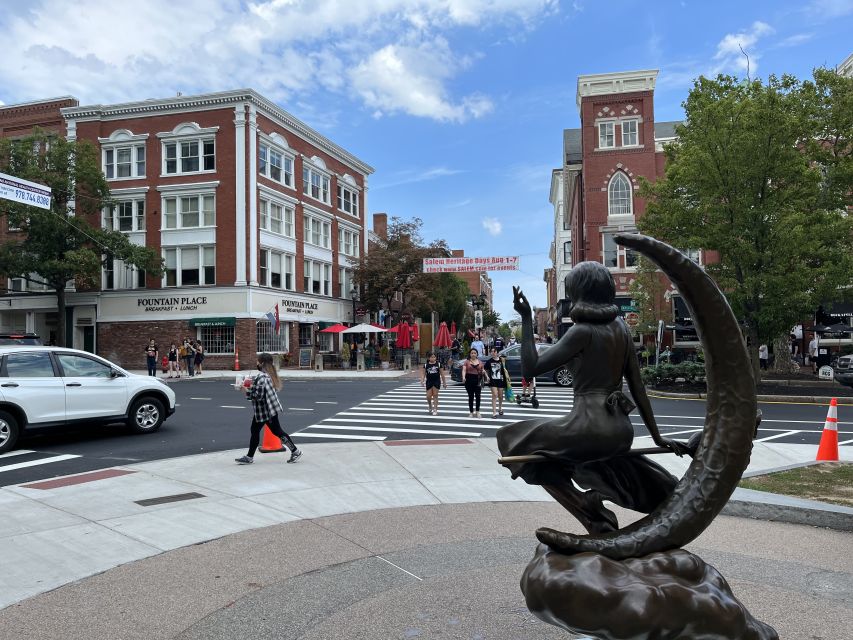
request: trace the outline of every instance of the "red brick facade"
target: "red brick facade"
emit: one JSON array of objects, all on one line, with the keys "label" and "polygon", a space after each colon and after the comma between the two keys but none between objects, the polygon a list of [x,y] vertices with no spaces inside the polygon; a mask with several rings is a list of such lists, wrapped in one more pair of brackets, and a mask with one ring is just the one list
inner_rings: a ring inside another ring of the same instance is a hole
[{"label": "red brick facade", "polygon": [[[86,347],[134,368],[145,362],[140,347],[152,335],[162,345],[187,335],[193,338],[204,319],[227,319],[228,345],[239,347],[241,360],[254,365],[258,334],[256,324],[277,307],[291,353],[299,347],[299,326],[312,325],[312,344],[322,324],[351,321],[350,293],[342,291],[338,269],[350,267],[348,256],[339,253],[338,230],[345,227],[362,253],[366,248],[367,177],[374,169],[252,90],[111,105],[81,106],[72,98],[0,108],[0,135],[27,135],[35,124],[75,140],[89,140],[100,147],[106,173],[108,149],[115,163],[115,175],[107,177],[115,202],[144,202],[143,225],[128,231],[131,241],[139,242],[182,261],[173,271],[174,281],[190,283],[171,287],[165,278],[147,276],[144,289],[137,286],[135,275],[103,280],[113,289],[88,293],[85,300],[87,317],[97,314],[97,326]],[[191,207],[195,196],[215,198],[215,223],[206,223],[200,210],[197,223],[166,223],[166,205],[173,202]],[[290,184],[261,174],[261,144],[293,163]],[[213,140],[213,167],[205,168],[201,141],[196,149],[198,168],[179,173],[184,166],[182,142]],[[327,203],[303,193],[303,166],[328,182]],[[303,223],[308,212],[328,228],[328,246],[311,244],[304,236]],[[261,206],[268,202],[293,211],[292,220],[284,213],[280,230],[262,228]],[[12,307],[27,315],[26,326],[38,328],[48,291],[38,309],[28,307],[29,294],[12,295]],[[331,285],[322,276],[319,294],[304,286],[304,260],[314,260]],[[269,283],[262,278],[262,250],[270,251],[275,264],[281,255],[280,287],[272,280],[273,268],[268,264]],[[358,207],[357,215],[338,207],[338,185],[345,185]],[[117,149],[131,148],[130,176],[118,177]],[[207,357],[210,368],[232,368],[235,355],[231,352]],[[166,144],[176,144],[175,170],[165,162]],[[0,326],[21,325],[20,317],[0,314]],[[144,148],[144,175],[136,165],[136,152]],[[80,293],[69,294],[69,308],[75,309]],[[83,333],[75,332],[72,343],[82,348]],[[293,262],[288,289],[285,260]],[[212,253],[214,265],[200,264]],[[77,322],[77,311],[72,311],[72,322]]]}]

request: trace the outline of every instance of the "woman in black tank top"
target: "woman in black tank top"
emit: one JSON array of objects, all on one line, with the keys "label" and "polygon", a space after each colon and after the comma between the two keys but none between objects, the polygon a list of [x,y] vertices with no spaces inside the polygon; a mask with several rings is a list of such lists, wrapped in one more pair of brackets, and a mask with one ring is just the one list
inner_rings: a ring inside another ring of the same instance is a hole
[{"label": "woman in black tank top", "polygon": [[427,357],[427,360],[422,369],[421,382],[425,388],[429,414],[432,415],[438,415],[438,400],[439,390],[442,385],[446,389],[446,383],[444,371],[434,352],[430,352]]}]

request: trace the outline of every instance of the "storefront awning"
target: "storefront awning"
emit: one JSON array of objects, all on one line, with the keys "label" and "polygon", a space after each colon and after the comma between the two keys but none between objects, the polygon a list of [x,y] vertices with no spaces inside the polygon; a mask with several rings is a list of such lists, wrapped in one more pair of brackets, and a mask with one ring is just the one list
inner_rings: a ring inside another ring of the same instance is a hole
[{"label": "storefront awning", "polygon": [[234,327],[236,324],[236,318],[232,317],[211,317],[209,318],[194,318],[189,321],[189,325],[193,327]]},{"label": "storefront awning", "polygon": [[319,321],[318,323],[320,330],[326,329],[330,327],[334,326],[341,323],[335,322]]}]

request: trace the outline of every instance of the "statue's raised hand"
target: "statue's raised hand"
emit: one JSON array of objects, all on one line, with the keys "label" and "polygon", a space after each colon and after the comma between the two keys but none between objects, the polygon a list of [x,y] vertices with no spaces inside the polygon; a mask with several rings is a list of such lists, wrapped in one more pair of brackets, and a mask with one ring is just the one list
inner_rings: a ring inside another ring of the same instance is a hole
[{"label": "statue's raised hand", "polygon": [[516,312],[520,314],[522,318],[531,317],[532,311],[529,302],[519,287],[513,286],[514,301],[514,308]]}]

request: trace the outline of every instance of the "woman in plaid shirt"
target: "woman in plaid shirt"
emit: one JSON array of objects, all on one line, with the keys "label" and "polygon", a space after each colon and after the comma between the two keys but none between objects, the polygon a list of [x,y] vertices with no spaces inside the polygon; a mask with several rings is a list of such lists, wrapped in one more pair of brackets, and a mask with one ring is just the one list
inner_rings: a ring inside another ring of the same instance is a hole
[{"label": "woman in plaid shirt", "polygon": [[278,415],[283,409],[277,393],[282,385],[270,354],[264,353],[258,355],[257,367],[259,371],[246,391],[246,397],[252,401],[254,415],[251,425],[251,434],[248,454],[235,460],[240,464],[251,464],[256,450],[259,444],[261,428],[266,424],[272,433],[281,439],[292,453],[287,463],[294,463],[302,456],[302,452],[298,450],[289,435],[285,433],[280,425]]}]

